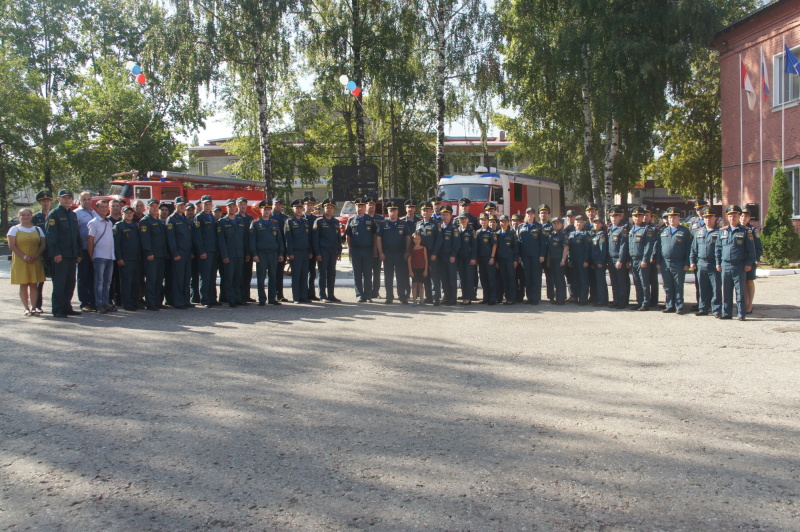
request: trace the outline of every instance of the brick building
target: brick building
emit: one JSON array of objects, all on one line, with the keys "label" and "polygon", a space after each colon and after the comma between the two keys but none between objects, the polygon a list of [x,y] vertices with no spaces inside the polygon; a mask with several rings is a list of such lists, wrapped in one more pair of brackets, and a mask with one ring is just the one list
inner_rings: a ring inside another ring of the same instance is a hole
[{"label": "brick building", "polygon": [[[784,168],[792,188],[795,228],[800,232],[800,76],[784,73],[784,42],[797,57],[800,52],[800,0],[778,0],[763,7],[720,31],[711,44],[719,51],[720,71],[722,149],[722,204],[759,204],[761,222],[768,209],[768,198],[774,172],[784,159]],[[747,92],[743,88],[742,62],[746,70],[755,92],[754,110],[749,109]],[[770,93],[762,90],[761,59],[762,50],[766,69],[766,78]]]}]

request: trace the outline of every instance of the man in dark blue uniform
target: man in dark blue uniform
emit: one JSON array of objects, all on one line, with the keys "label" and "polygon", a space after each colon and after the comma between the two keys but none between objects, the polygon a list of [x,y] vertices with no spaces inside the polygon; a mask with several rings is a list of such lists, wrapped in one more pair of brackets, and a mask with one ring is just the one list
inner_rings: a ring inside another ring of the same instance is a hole
[{"label": "man in dark blue uniform", "polygon": [[664,313],[671,313],[684,314],[684,287],[685,275],[689,268],[690,263],[691,245],[693,239],[690,230],[680,224],[681,213],[674,207],[670,207],[665,212],[669,225],[661,230],[659,237],[660,241],[660,256],[658,264],[664,284],[665,298],[665,306]]},{"label": "man in dark blue uniform", "polygon": [[393,283],[396,278],[397,284],[398,298],[402,304],[409,304],[406,295],[409,290],[409,274],[405,254],[409,245],[410,232],[407,224],[398,218],[399,210],[399,205],[391,201],[386,205],[388,217],[378,222],[377,239],[378,253],[384,264],[385,277],[386,299],[385,303],[389,304],[393,302]]},{"label": "man in dark blue uniform", "polygon": [[[249,250],[256,264],[258,301],[258,306],[264,306],[267,302],[272,305],[278,305],[282,304],[277,300],[276,282],[278,269],[283,267],[283,240],[276,222],[271,219],[272,209],[272,204],[265,200],[259,204],[262,214],[261,218],[253,221],[249,229]],[[268,294],[265,290],[265,281],[268,275]]]},{"label": "man in dark blue uniform", "polygon": [[[246,302],[256,302],[251,296],[251,285],[253,269],[253,257],[250,256],[244,260],[242,267],[242,272],[240,292],[242,299]],[[247,213],[248,203],[247,198],[240,196],[237,200],[237,215],[238,223],[246,227],[246,231],[249,235],[249,229],[253,221],[253,217]],[[249,247],[249,237],[247,237],[248,245]]]},{"label": "man in dark blue uniform", "polygon": [[295,215],[286,221],[284,228],[284,233],[288,258],[291,262],[293,303],[310,303],[311,301],[308,297],[308,274],[309,262],[312,257],[310,228],[307,224],[307,220],[304,216],[304,206],[302,200],[298,199],[292,201],[291,206]]},{"label": "man in dark blue uniform", "polygon": [[122,208],[123,220],[114,225],[115,257],[120,270],[122,299],[124,311],[136,311],[141,281],[141,243],[139,227],[134,221],[134,210],[129,206]]},{"label": "man in dark blue uniform", "polygon": [[609,261],[608,240],[608,236],[605,229],[605,225],[602,218],[596,217],[592,220],[593,228],[591,236],[592,252],[590,261],[591,267],[591,274],[594,279],[595,293],[594,306],[608,306],[608,290],[606,282],[606,270]]},{"label": "man in dark blue uniform", "polygon": [[[319,301],[320,299],[316,294],[316,289],[315,285],[317,276],[317,261],[313,258],[309,261],[308,284],[307,294],[310,301]],[[316,208],[316,199],[312,196],[307,196],[303,198],[304,213],[303,215],[306,220],[308,228],[313,231],[314,224],[319,217],[313,214],[313,213]]]},{"label": "man in dark blue uniform", "polygon": [[536,210],[530,206],[526,211],[525,218],[516,231],[519,244],[520,258],[523,270],[525,291],[527,295],[527,303],[531,305],[538,305],[541,299],[542,264],[545,260],[546,250],[546,238],[543,234],[540,226],[535,220]]},{"label": "man in dark blue uniform", "polygon": [[341,301],[335,295],[336,270],[337,262],[341,260],[342,249],[340,222],[334,215],[336,204],[332,199],[326,198],[322,203],[323,215],[315,220],[311,235],[313,253],[318,264],[319,274],[320,297],[321,301],[337,303]]},{"label": "man in dark blue uniform", "polygon": [[159,200],[153,198],[147,201],[148,213],[139,221],[139,228],[143,259],[143,266],[145,281],[145,309],[152,311],[158,311],[162,305],[163,299],[163,286],[165,271],[165,265],[168,255],[168,247],[166,229],[166,224],[160,219]]},{"label": "man in dark blue uniform", "polygon": [[186,215],[186,197],[180,196],[175,199],[176,210],[167,219],[166,229],[168,246],[172,260],[172,273],[173,277],[172,288],[173,293],[172,298],[174,309],[186,309],[193,306],[190,301],[189,286],[191,281],[192,251],[193,242],[192,229],[194,222],[189,220]]},{"label": "man in dark blue uniform", "polygon": [[760,228],[753,226],[750,222],[752,218],[747,206],[742,210],[741,223],[752,234],[756,253],[755,261],[751,270],[746,273],[746,292],[745,305],[746,313],[752,313],[752,308],[755,291],[756,270],[761,261],[763,251],[763,247],[760,235]]},{"label": "man in dark blue uniform", "polygon": [[643,311],[649,310],[650,304],[650,266],[655,247],[655,234],[652,228],[645,224],[646,209],[640,206],[633,209],[632,214],[635,224],[629,231],[628,244],[629,260],[628,267],[632,270],[636,292],[637,304],[633,309]]},{"label": "man in dark blue uniform", "polygon": [[704,207],[702,213],[705,223],[694,230],[694,235],[690,257],[691,267],[695,270],[695,274],[699,284],[699,292],[697,316],[707,316],[710,310],[717,317],[721,316],[722,309],[721,304],[721,274],[716,267],[716,245],[719,234],[719,229],[716,225],[716,211],[711,207]]},{"label": "man in dark blue uniform", "polygon": [[195,216],[194,221],[195,227],[193,233],[195,255],[199,258],[198,267],[200,277],[199,288],[201,305],[205,308],[210,308],[215,304],[216,284],[216,264],[218,259],[217,250],[217,223],[212,211],[213,207],[213,201],[211,195],[205,195],[201,198],[202,206],[202,211]]},{"label": "man in dark blue uniform", "polygon": [[649,276],[650,296],[650,307],[658,307],[659,291],[658,258],[660,255],[660,240],[658,236],[660,230],[658,226],[658,221],[656,216],[650,208],[645,207],[645,215],[644,222],[654,233],[653,251],[648,269]]},{"label": "man in dark blue uniform", "polygon": [[357,198],[355,202],[357,211],[356,215],[349,220],[345,231],[346,239],[355,279],[355,292],[359,303],[370,301],[373,292],[372,285],[372,260],[377,251],[377,224],[371,217],[366,214],[366,208],[367,202],[366,198]]},{"label": "man in dark blue uniform", "polygon": [[[375,299],[380,297],[380,285],[382,262],[378,254],[376,244],[376,253],[373,258],[371,267],[372,275],[372,289],[371,298]],[[376,210],[377,206],[377,198],[373,196],[367,197],[367,208],[366,212],[373,220],[377,227],[384,218],[381,214],[378,214]]]},{"label": "man in dark blue uniform", "polygon": [[729,224],[720,229],[715,251],[715,256],[717,264],[717,271],[722,273],[722,312],[721,319],[732,319],[732,308],[733,290],[736,289],[736,302],[739,320],[744,322],[746,313],[745,306],[745,275],[754,265],[756,257],[754,238],[751,232],[745,227],[740,224],[741,208],[737,205],[728,205],[725,212]]},{"label": "man in dark blue uniform", "polygon": [[441,235],[441,245],[437,260],[439,264],[439,273],[441,285],[443,293],[441,301],[442,305],[455,305],[457,298],[457,288],[458,284],[457,273],[457,258],[461,241],[457,238],[456,231],[456,225],[453,220],[452,215],[452,208],[448,205],[443,205],[439,211],[441,223],[439,228]]},{"label": "man in dark blue uniform", "polygon": [[477,259],[481,284],[483,293],[481,303],[495,306],[497,297],[496,270],[495,266],[498,243],[498,238],[495,232],[489,228],[489,214],[485,212],[479,216],[479,221],[481,228],[476,232],[475,237],[477,244]]},{"label": "man in dark blue uniform", "polygon": [[628,307],[630,296],[630,279],[627,265],[630,261],[628,249],[629,226],[624,220],[625,211],[621,206],[615,205],[610,208],[611,225],[608,231],[608,252],[609,256],[608,267],[612,290],[612,300],[609,306],[613,308],[624,309]]},{"label": "man in dark blue uniform", "polygon": [[230,198],[227,202],[227,216],[220,219],[217,224],[219,253],[223,264],[224,285],[229,306],[246,305],[245,297],[241,294],[243,262],[249,258],[248,250],[249,246],[249,227],[245,227],[237,216],[236,200]]},{"label": "man in dark blue uniform", "polygon": [[439,306],[441,298],[440,271],[438,257],[442,243],[441,232],[438,222],[432,218],[433,212],[433,205],[429,202],[424,202],[421,204],[422,216],[422,220],[418,222],[415,231],[421,235],[423,240],[422,244],[426,248],[428,253],[429,275],[425,280],[425,288],[427,296],[425,302],[431,303],[435,306]]},{"label": "man in dark blue uniform", "polygon": [[[553,230],[553,225],[550,221],[550,215],[551,213],[549,205],[545,204],[539,204],[537,211],[539,215],[539,224],[541,228],[541,233],[545,240],[544,244],[547,246],[547,240],[552,232]],[[546,260],[543,264],[543,271],[546,281],[546,295],[549,301],[553,302],[555,297],[555,286],[553,274],[550,272],[549,265],[550,261]]]},{"label": "man in dark blue uniform", "polygon": [[59,205],[51,211],[47,221],[46,230],[46,242],[48,254],[52,260],[52,278],[53,290],[51,299],[52,307],[52,312],[55,317],[64,318],[68,316],[80,316],[81,314],[73,309],[71,303],[75,288],[77,264],[82,260],[82,247],[76,214],[72,211],[73,195],[69,190],[61,189],[58,198]]},{"label": "man in dark blue uniform", "polygon": [[567,244],[569,248],[568,264],[572,271],[572,294],[575,298],[580,306],[584,306],[588,304],[589,287],[589,268],[591,256],[591,240],[588,234],[583,229],[587,221],[583,215],[578,215],[575,219],[575,229],[569,233]]},{"label": "man in dark blue uniform", "polygon": [[566,301],[566,284],[565,271],[569,248],[566,234],[563,230],[563,222],[561,218],[554,218],[551,225],[551,230],[547,240],[547,264],[552,276],[553,286],[553,298],[550,299],[551,303],[559,305],[564,305]]},{"label": "man in dark blue uniform", "polygon": [[276,280],[276,297],[279,302],[287,302],[284,293],[284,280],[285,264],[287,259],[285,241],[285,224],[288,218],[286,214],[283,213],[283,204],[281,199],[275,198],[272,203],[272,218],[278,225],[283,240],[284,258],[284,263],[279,265]]},{"label": "man in dark blue uniform", "polygon": [[[32,221],[33,225],[38,226],[44,233],[46,230],[47,220],[50,212],[53,197],[50,191],[43,190],[36,194],[36,199],[40,206],[41,210],[32,216]],[[44,282],[37,284],[37,299],[34,303],[36,309],[41,315],[43,302],[42,299]],[[46,248],[41,257],[46,276],[52,276],[51,265],[51,261]]]},{"label": "man in dark blue uniform", "polygon": [[459,214],[466,213],[473,231],[477,231],[480,227],[477,217],[469,212],[469,207],[471,204],[471,200],[468,198],[461,198],[459,201],[459,208],[460,206]]},{"label": "man in dark blue uniform", "polygon": [[[500,228],[497,233],[497,244],[496,257],[504,291],[505,301],[503,301],[503,305],[513,305],[516,301],[516,267],[519,261],[519,252],[517,236],[515,231],[511,228],[509,218],[506,214],[499,217]],[[501,295],[498,299],[502,299]]]},{"label": "man in dark blue uniform", "polygon": [[462,294],[461,305],[470,305],[472,301],[476,296],[476,284],[474,280],[477,273],[477,241],[475,237],[475,231],[470,220],[470,214],[463,210],[459,216],[459,226],[456,230],[455,236],[459,241],[459,249],[457,259],[458,274],[460,279]]}]

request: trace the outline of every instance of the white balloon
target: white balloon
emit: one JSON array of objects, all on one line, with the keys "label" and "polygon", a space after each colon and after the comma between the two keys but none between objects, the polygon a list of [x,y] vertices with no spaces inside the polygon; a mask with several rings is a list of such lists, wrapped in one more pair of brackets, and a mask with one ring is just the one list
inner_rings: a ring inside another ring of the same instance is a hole
[{"label": "white balloon", "polygon": [[132,61],[127,61],[126,64],[126,70],[130,71],[131,70],[135,63]]},{"label": "white balloon", "polygon": [[349,79],[347,75],[344,74],[339,77],[339,80],[342,85],[347,85],[347,84],[349,81]]}]

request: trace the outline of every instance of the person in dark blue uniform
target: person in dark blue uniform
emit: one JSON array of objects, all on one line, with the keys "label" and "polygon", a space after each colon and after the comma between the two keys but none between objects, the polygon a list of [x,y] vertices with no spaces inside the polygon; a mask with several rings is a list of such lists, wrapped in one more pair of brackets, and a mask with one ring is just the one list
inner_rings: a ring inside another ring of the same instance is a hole
[{"label": "person in dark blue uniform", "polygon": [[710,310],[717,317],[721,316],[721,274],[716,267],[716,245],[719,234],[719,229],[716,224],[716,211],[711,207],[704,207],[702,213],[705,223],[695,229],[690,258],[691,267],[695,270],[695,274],[699,284],[699,292],[697,316],[707,316]]},{"label": "person in dark blue uniform", "polygon": [[477,259],[482,289],[483,293],[481,303],[492,305],[496,304],[496,257],[498,242],[498,238],[495,232],[489,228],[489,214],[485,212],[479,216],[479,221],[481,228],[476,232],[475,237],[477,244]]},{"label": "person in dark blue uniform", "polygon": [[134,210],[129,206],[122,208],[123,220],[114,225],[115,258],[120,270],[121,286],[123,305],[123,309],[129,311],[136,311],[141,281],[141,248],[140,229],[134,221]]},{"label": "person in dark blue uniform", "polygon": [[423,246],[427,248],[429,264],[429,276],[425,279],[426,303],[431,303],[435,306],[439,306],[441,301],[441,297],[440,274],[439,269],[438,258],[442,243],[442,236],[438,222],[432,218],[433,210],[433,205],[429,202],[424,202],[421,204],[422,216],[422,220],[418,222],[415,231],[421,235],[423,239]]},{"label": "person in dark blue uniform", "polygon": [[[307,298],[312,301],[318,301],[321,299],[317,295],[316,289],[317,269],[317,262],[313,257],[309,262],[309,264]],[[316,199],[312,196],[306,196],[302,199],[304,209],[303,216],[306,220],[309,230],[312,231],[315,221],[319,218],[314,213],[317,204]]]},{"label": "person in dark blue uniform", "polygon": [[[696,235],[697,230],[705,226],[705,219],[702,213],[706,206],[708,206],[708,201],[701,199],[693,201],[693,208],[695,209],[696,215],[688,219],[689,227],[693,235]],[[695,279],[695,288],[697,305],[692,306],[692,310],[694,311],[698,310],[698,306],[700,301],[700,290],[698,277],[696,274]]]},{"label": "person in dark blue uniform", "polygon": [[247,304],[243,295],[241,294],[243,263],[248,258],[249,238],[249,227],[245,227],[237,216],[236,200],[230,198],[227,202],[227,215],[219,220],[217,224],[219,253],[223,264],[223,275],[227,302],[230,307]]},{"label": "person in dark blue uniform", "polygon": [[[521,259],[517,261],[517,265],[515,269],[515,286],[516,302],[519,303],[523,302],[525,298],[526,287],[524,270]],[[514,214],[510,217],[511,223],[510,228],[516,235],[518,227],[522,224],[523,218],[520,214]]]},{"label": "person in dark blue uniform", "polygon": [[640,206],[633,209],[632,214],[634,221],[634,226],[629,230],[628,243],[629,262],[628,267],[632,271],[636,293],[637,304],[633,310],[647,311],[650,307],[650,274],[648,269],[650,266],[655,247],[655,234],[652,228],[645,224],[646,209]]},{"label": "person in dark blue uniform", "polygon": [[288,298],[285,298],[284,289],[284,279],[285,265],[288,258],[286,253],[285,236],[285,226],[286,222],[289,217],[283,212],[283,204],[282,200],[278,198],[274,198],[272,204],[272,218],[278,226],[283,240],[284,258],[284,263],[279,265],[276,280],[276,297],[279,302],[288,302]]},{"label": "person in dark blue uniform", "polygon": [[721,319],[732,319],[732,308],[733,290],[736,289],[736,302],[739,320],[744,322],[746,313],[745,304],[745,275],[754,265],[756,257],[754,238],[753,234],[745,227],[740,224],[741,208],[737,205],[728,205],[725,212],[729,224],[720,229],[715,251],[715,256],[717,264],[717,271],[722,273],[722,312]]},{"label": "person in dark blue uniform", "polygon": [[608,231],[608,268],[612,291],[612,300],[608,307],[620,309],[627,308],[630,298],[630,279],[628,267],[630,260],[628,253],[629,226],[624,220],[625,211],[620,205],[615,205],[610,208],[611,225]]},{"label": "person in dark blue uniform", "polygon": [[[545,239],[544,245],[547,246],[547,240],[554,229],[552,223],[550,220],[550,207],[546,204],[540,204],[537,209],[539,216],[539,222],[542,234]],[[549,269],[549,261],[547,260],[541,264],[543,264],[543,272],[546,282],[546,295],[549,301],[553,302],[555,297],[555,285],[553,276]]]},{"label": "person in dark blue uniform", "polygon": [[[44,232],[46,231],[47,220],[50,212],[53,198],[51,192],[47,190],[43,190],[36,194],[36,201],[39,203],[41,210],[32,216],[32,224],[38,227]],[[42,313],[43,297],[43,290],[44,282],[37,284],[37,299],[34,303],[35,305],[34,310],[40,314]],[[51,266],[51,260],[45,247],[41,257],[45,274],[48,277],[52,275]]]},{"label": "person in dark blue uniform", "polygon": [[390,202],[385,205],[389,216],[378,223],[377,238],[378,253],[384,264],[385,277],[386,299],[385,303],[389,304],[393,302],[393,283],[396,278],[397,284],[398,298],[402,304],[409,304],[407,299],[409,276],[406,255],[409,246],[410,232],[407,224],[398,218],[399,210],[399,204]]},{"label": "person in dark blue uniform", "polygon": [[563,222],[561,218],[552,219],[551,230],[547,240],[547,261],[548,268],[551,273],[554,286],[553,289],[553,298],[551,298],[551,303],[559,305],[564,305],[566,301],[567,290],[566,285],[565,271],[569,249],[567,237],[563,230]]},{"label": "person in dark blue uniform", "polygon": [[669,225],[661,230],[659,237],[660,241],[660,256],[658,265],[663,279],[665,296],[665,306],[664,313],[676,313],[680,315],[684,314],[684,284],[686,271],[688,271],[691,260],[690,256],[691,252],[692,236],[690,230],[680,224],[681,213],[674,207],[670,207],[665,212]]},{"label": "person in dark blue uniform", "polygon": [[81,314],[72,308],[71,301],[75,291],[77,264],[82,260],[82,247],[76,214],[72,211],[73,195],[69,190],[61,189],[58,196],[58,206],[50,212],[47,222],[45,234],[47,251],[52,261],[52,279],[53,288],[51,300],[53,317],[63,318],[70,316],[80,316]]},{"label": "person in dark blue uniform", "polygon": [[455,236],[459,241],[459,248],[457,258],[457,267],[461,285],[462,295],[461,305],[470,305],[472,301],[476,296],[476,290],[475,279],[477,272],[477,243],[475,231],[470,220],[470,214],[463,210],[459,216],[459,225],[456,230]]},{"label": "person in dark blue uniform", "polygon": [[654,235],[653,251],[648,269],[649,276],[650,296],[650,307],[657,307],[659,296],[659,278],[657,265],[659,260],[660,252],[660,240],[658,236],[660,230],[656,216],[650,208],[645,207],[645,217],[644,221],[646,226],[650,227]]},{"label": "person in dark blue uniform", "polygon": [[444,205],[439,208],[440,221],[441,245],[437,260],[439,267],[439,273],[442,290],[441,305],[451,306],[456,304],[458,280],[457,277],[457,259],[460,246],[460,241],[457,237],[456,232],[456,225],[452,216],[452,208],[448,205]]},{"label": "person in dark blue uniform", "polygon": [[433,212],[431,218],[437,221],[437,222],[441,222],[441,211],[443,200],[440,196],[434,196],[429,199],[429,203],[430,202],[433,208]]},{"label": "person in dark blue uniform", "polygon": [[[377,240],[376,242],[376,253],[372,260],[371,268],[372,280],[372,290],[370,298],[372,299],[376,299],[380,297],[380,286],[382,263],[377,250]],[[373,196],[369,196],[367,199],[367,205],[366,214],[372,218],[376,226],[376,233],[380,222],[384,220],[384,216],[376,212],[377,204],[377,198]]]},{"label": "person in dark blue uniform", "polygon": [[519,253],[517,236],[515,232],[511,227],[509,217],[502,214],[499,218],[500,228],[497,234],[497,242],[496,258],[501,276],[505,299],[503,305],[513,305],[516,301],[516,267],[519,261]]},{"label": "person in dark blue uniform", "polygon": [[166,224],[160,220],[159,200],[153,198],[147,201],[148,213],[139,222],[140,241],[142,246],[143,266],[145,281],[145,309],[152,311],[158,311],[162,305],[163,299],[163,285],[166,261],[169,254],[166,230]]},{"label": "person in dark blue uniform", "polygon": [[285,222],[284,234],[288,258],[291,264],[293,303],[310,303],[311,301],[308,297],[308,264],[312,257],[310,228],[304,215],[304,206],[301,199],[292,200],[291,206],[295,214]]},{"label": "person in dark blue uniform", "polygon": [[[277,291],[276,286],[278,269],[283,267],[283,240],[277,223],[271,218],[272,212],[272,204],[264,199],[259,205],[262,215],[259,219],[252,221],[249,230],[249,250],[256,266],[258,301],[258,306],[264,306],[267,302],[272,305],[282,305],[277,299]],[[265,289],[265,281],[268,277],[268,293]]]},{"label": "person in dark blue uniform", "polygon": [[198,260],[200,303],[204,308],[210,308],[215,304],[216,284],[216,274],[215,267],[218,259],[217,246],[217,223],[213,213],[213,198],[209,195],[204,195],[201,199],[203,210],[194,217],[193,245],[195,254]]},{"label": "person in dark blue uniform", "polygon": [[747,314],[752,313],[753,307],[753,301],[755,293],[755,286],[756,272],[757,268],[760,264],[763,251],[763,247],[760,235],[760,229],[751,224],[751,214],[745,206],[742,211],[741,223],[752,234],[756,253],[755,261],[751,270],[746,272],[745,276],[746,280],[746,288],[745,309]]},{"label": "person in dark blue uniform", "polygon": [[197,212],[196,205],[189,201],[186,208],[186,218],[191,228],[192,238],[192,248],[191,271],[189,289],[190,303],[195,304],[200,304],[199,285],[199,259],[194,248],[195,217]]},{"label": "person in dark blue uniform", "polygon": [[592,250],[590,259],[591,275],[594,279],[595,293],[594,306],[608,306],[608,290],[606,280],[606,271],[609,261],[609,246],[608,237],[603,219],[599,217],[595,217],[592,221],[593,227],[590,238]]},{"label": "person in dark blue uniform", "polygon": [[575,229],[569,234],[567,244],[569,248],[568,264],[572,270],[572,277],[573,295],[580,306],[584,306],[588,304],[589,289],[589,280],[591,252],[591,240],[588,234],[582,230],[587,220],[584,215],[577,215],[575,221]]},{"label": "person in dark blue uniform", "polygon": [[357,211],[356,215],[349,220],[345,231],[346,239],[355,279],[355,292],[359,303],[371,301],[372,289],[372,260],[377,251],[377,225],[373,219],[366,214],[367,198],[358,198],[354,201]]},{"label": "person in dark blue uniform", "polygon": [[519,245],[520,259],[523,271],[525,291],[527,295],[527,303],[531,305],[538,305],[541,299],[542,266],[546,255],[546,238],[542,232],[541,227],[535,220],[536,210],[530,206],[526,211],[525,218],[516,231]]},{"label": "person in dark blue uniform", "polygon": [[[240,295],[244,302],[256,302],[251,296],[251,286],[254,260],[249,253],[242,264],[242,270],[240,290]],[[254,220],[252,216],[247,213],[248,203],[247,198],[243,197],[239,197],[236,204],[237,212],[236,216],[239,224],[245,227],[246,237],[248,248],[249,246],[249,229]]]},{"label": "person in dark blue uniform", "polygon": [[323,216],[316,219],[311,233],[313,253],[318,263],[320,292],[319,296],[322,301],[336,303],[341,301],[335,297],[336,268],[337,261],[341,261],[342,248],[340,222],[334,216],[336,204],[332,199],[328,198],[322,201]]},{"label": "person in dark blue uniform", "polygon": [[459,218],[461,213],[466,213],[473,231],[477,231],[480,227],[477,217],[469,212],[469,208],[471,204],[471,200],[468,198],[461,198],[459,201]]},{"label": "person in dark blue uniform", "polygon": [[172,272],[173,276],[172,289],[173,293],[172,298],[174,309],[186,309],[193,306],[190,301],[189,287],[191,280],[191,265],[193,241],[192,234],[192,229],[194,222],[189,220],[186,215],[186,207],[187,203],[185,197],[180,196],[175,199],[176,210],[168,217],[166,226],[167,240],[172,261]]}]

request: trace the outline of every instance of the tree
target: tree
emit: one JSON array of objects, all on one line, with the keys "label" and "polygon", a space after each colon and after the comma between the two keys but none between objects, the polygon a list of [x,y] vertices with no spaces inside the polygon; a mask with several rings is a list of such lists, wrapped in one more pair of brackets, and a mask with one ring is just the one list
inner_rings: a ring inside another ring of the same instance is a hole
[{"label": "tree", "polygon": [[800,257],[800,239],[792,223],[792,194],[787,177],[782,168],[778,168],[773,178],[772,187],[769,194],[769,208],[764,222],[762,235],[763,249],[763,258],[773,266],[781,268]]}]

